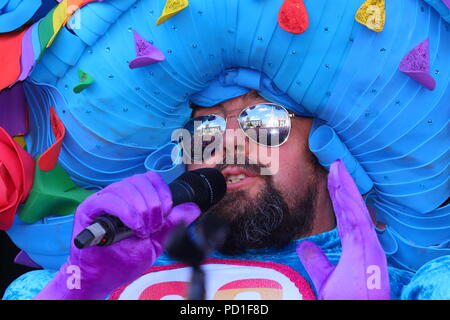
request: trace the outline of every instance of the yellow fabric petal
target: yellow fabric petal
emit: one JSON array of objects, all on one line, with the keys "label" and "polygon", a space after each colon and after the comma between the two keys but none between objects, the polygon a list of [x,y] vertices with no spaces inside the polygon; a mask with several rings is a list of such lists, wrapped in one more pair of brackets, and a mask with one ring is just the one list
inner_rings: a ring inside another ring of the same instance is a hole
[{"label": "yellow fabric petal", "polygon": [[189,6],[188,0],[167,0],[165,6],[161,15],[158,19],[156,23],[156,25],[158,25],[164,22],[185,8]]},{"label": "yellow fabric petal", "polygon": [[355,18],[356,21],[364,25],[368,28],[376,32],[381,32],[384,28],[386,16],[385,5],[385,0],[366,0],[358,10],[356,13]]}]

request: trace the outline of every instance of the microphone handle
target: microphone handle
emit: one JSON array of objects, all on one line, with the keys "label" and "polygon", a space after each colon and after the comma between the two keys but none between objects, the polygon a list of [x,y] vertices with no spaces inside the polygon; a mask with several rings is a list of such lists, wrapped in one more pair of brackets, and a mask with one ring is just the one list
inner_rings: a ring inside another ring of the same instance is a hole
[{"label": "microphone handle", "polygon": [[[218,170],[210,168],[205,168],[187,172],[169,184],[169,188],[172,196],[172,205],[173,207],[183,203],[190,202],[196,203],[203,212],[219,201],[226,194],[226,180]],[[134,233],[117,218],[109,215],[106,211],[105,214],[96,219],[93,223],[86,228],[77,235],[74,240],[74,244],[80,249],[95,245],[102,246],[107,246],[133,235]]]},{"label": "microphone handle", "polygon": [[[107,246],[117,242],[134,235],[134,231],[125,226],[122,221],[118,218],[114,216],[108,215],[103,215],[103,217],[107,216],[109,220],[113,220],[113,226],[110,225],[107,230],[111,231],[115,230],[109,235],[107,231],[105,235],[106,239],[103,244],[101,241],[98,245],[101,246]],[[177,180],[169,185],[169,189],[171,190],[173,207],[183,203],[193,201],[195,195],[194,191],[190,185],[186,182],[181,180]]]},{"label": "microphone handle", "polygon": [[118,218],[114,216],[109,215],[105,215],[100,218],[106,218],[114,227],[106,229],[106,233],[102,240],[98,245],[101,246],[107,246],[134,235],[134,231],[129,228]]},{"label": "microphone handle", "polygon": [[[80,249],[92,246],[108,246],[129,237],[133,236],[134,232],[126,226],[124,224],[119,218],[105,213],[98,218],[89,226],[80,233],[74,240],[75,245]],[[168,185],[172,195],[173,206],[180,205],[178,204],[194,201],[195,193],[191,186],[186,182],[182,180],[177,180]]]},{"label": "microphone handle", "polygon": [[131,236],[135,233],[123,224],[123,222],[117,217],[105,214],[94,220],[94,222],[77,235],[74,240],[75,246],[80,249],[92,246],[107,246]]}]

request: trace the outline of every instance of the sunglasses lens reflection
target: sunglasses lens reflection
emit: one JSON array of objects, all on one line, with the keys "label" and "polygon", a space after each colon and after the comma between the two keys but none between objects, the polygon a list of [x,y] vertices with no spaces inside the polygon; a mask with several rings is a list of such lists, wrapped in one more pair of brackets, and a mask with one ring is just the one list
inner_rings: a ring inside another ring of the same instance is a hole
[{"label": "sunglasses lens reflection", "polygon": [[[202,116],[191,119],[184,127],[190,135],[190,139],[181,141],[184,153],[192,160],[202,162],[214,154],[214,150],[212,150],[208,153],[204,151],[208,146],[215,145],[219,143],[226,128],[226,122],[224,118],[216,115],[205,115],[207,116]],[[206,153],[209,157],[204,156]]]},{"label": "sunglasses lens reflection", "polygon": [[239,120],[241,127],[248,137],[254,141],[263,145],[275,147],[280,145],[286,141],[290,131],[290,120],[288,112],[283,108],[279,106],[270,104],[259,104],[259,105],[246,108],[240,115]]},{"label": "sunglasses lens reflection", "polygon": [[[238,120],[241,128],[247,137],[259,144],[271,147],[275,147],[284,143],[287,139],[289,135],[291,126],[289,114],[283,107],[273,104],[259,104],[245,108],[239,115]],[[214,149],[210,146],[218,146],[222,141],[226,128],[226,121],[223,117],[213,114],[211,115],[201,116],[191,119],[184,127],[188,132],[191,138],[182,140],[182,145],[184,153],[192,160],[197,161],[205,161],[214,154]]]}]

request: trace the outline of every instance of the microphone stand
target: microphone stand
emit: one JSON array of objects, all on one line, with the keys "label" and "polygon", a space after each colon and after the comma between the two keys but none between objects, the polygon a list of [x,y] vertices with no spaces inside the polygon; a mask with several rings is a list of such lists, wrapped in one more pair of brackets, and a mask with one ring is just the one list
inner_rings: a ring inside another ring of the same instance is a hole
[{"label": "microphone stand", "polygon": [[192,271],[191,280],[188,293],[188,300],[205,300],[206,293],[205,286],[205,273],[202,267],[200,265],[198,266],[192,266]]},{"label": "microphone stand", "polygon": [[220,247],[223,243],[228,232],[228,226],[224,220],[210,214],[208,214],[200,220],[198,227],[198,238],[195,242],[188,236],[188,228],[183,224],[177,225],[168,238],[166,245],[166,249],[169,255],[173,258],[187,264],[192,267],[191,279],[187,300],[205,300],[206,293],[205,286],[205,273],[201,265],[208,255],[214,250]]}]

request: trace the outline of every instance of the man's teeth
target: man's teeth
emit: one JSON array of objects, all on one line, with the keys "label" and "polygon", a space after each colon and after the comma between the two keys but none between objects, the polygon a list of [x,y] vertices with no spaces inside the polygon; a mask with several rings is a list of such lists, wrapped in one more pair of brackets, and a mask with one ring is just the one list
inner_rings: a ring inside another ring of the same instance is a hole
[{"label": "man's teeth", "polygon": [[231,175],[227,177],[227,182],[230,183],[235,183],[241,180],[246,178],[246,175],[244,174],[241,174],[237,175]]}]

